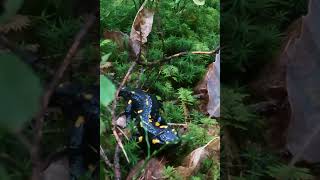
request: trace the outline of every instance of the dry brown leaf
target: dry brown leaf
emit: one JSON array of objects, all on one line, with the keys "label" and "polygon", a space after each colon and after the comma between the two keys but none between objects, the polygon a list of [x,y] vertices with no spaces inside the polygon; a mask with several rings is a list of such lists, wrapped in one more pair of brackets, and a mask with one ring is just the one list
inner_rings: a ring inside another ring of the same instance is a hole
[{"label": "dry brown leaf", "polygon": [[[164,179],[162,178],[163,174],[163,170],[165,166],[163,161],[161,161],[155,158],[153,158],[149,160],[149,161],[146,165],[143,172],[137,179],[145,180],[160,179]],[[137,176],[139,172],[138,172],[142,167],[144,163],[144,160],[142,160],[132,169],[126,179],[128,180],[132,180],[133,178],[133,177]]]},{"label": "dry brown leaf", "polygon": [[139,53],[143,51],[141,46],[147,42],[147,38],[150,33],[152,29],[154,13],[154,11],[150,9],[144,8],[145,4],[148,1],[145,1],[145,2],[140,8],[135,18],[131,29],[130,38],[130,44],[133,52],[135,56],[139,55]]},{"label": "dry brown leaf", "polygon": [[207,88],[209,97],[209,101],[207,106],[207,110],[211,118],[212,117],[220,117],[220,53],[216,55],[215,61],[213,64],[209,69],[207,73]]},{"label": "dry brown leaf", "polygon": [[122,127],[120,128],[125,128],[126,126],[126,116],[124,115],[122,116],[121,116],[116,120],[117,126]]},{"label": "dry brown leaf", "polygon": [[208,70],[205,76],[201,82],[196,86],[195,91],[200,95],[201,100],[202,98],[202,102],[200,106],[201,111],[207,113],[212,117],[220,117],[220,53],[216,55],[215,62],[209,65]]},{"label": "dry brown leaf", "polygon": [[18,15],[13,16],[7,23],[1,26],[0,27],[0,32],[3,33],[7,33],[11,31],[17,32],[15,31],[20,31],[25,28],[29,26],[30,24],[30,20],[27,16],[16,14]]},{"label": "dry brown leaf", "polygon": [[177,167],[177,171],[178,171],[180,175],[186,179],[190,176],[197,172],[200,167],[203,160],[210,157],[211,158],[215,158],[218,162],[219,160],[220,142],[220,138],[218,137],[213,139],[204,146],[198,148],[193,151],[186,157],[185,158],[182,164],[182,166]]},{"label": "dry brown leaf", "polygon": [[105,32],[104,30],[103,36],[105,39],[109,39],[111,40],[119,46],[117,47],[121,50],[124,50],[126,48],[126,44],[125,42],[128,37],[128,35],[119,31],[110,31],[106,30]]},{"label": "dry brown leaf", "polygon": [[70,177],[70,172],[69,174],[70,169],[68,159],[67,157],[64,157],[56,161],[51,163],[48,167],[43,173],[43,176],[44,180],[57,180],[55,179],[64,180],[68,180]]}]

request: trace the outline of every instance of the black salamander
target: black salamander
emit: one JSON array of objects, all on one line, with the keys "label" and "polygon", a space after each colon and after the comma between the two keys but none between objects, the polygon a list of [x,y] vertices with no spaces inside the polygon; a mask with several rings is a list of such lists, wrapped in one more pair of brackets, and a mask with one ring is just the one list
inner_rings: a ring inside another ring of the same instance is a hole
[{"label": "black salamander", "polygon": [[131,90],[127,88],[122,88],[119,95],[125,99],[127,103],[127,106],[125,110],[125,114],[128,121],[134,118],[138,119],[138,124],[140,135],[138,138],[138,142],[143,142],[145,130],[151,138],[151,144],[177,144],[180,139],[178,135],[176,130],[169,127],[164,120],[160,115],[160,111],[161,105],[154,95],[151,95],[139,89]]},{"label": "black salamander", "polygon": [[85,87],[76,83],[62,83],[56,90],[54,94],[54,101],[53,105],[57,105],[61,107],[64,113],[68,119],[72,120],[72,125],[70,134],[69,147],[70,180],[74,180],[78,179],[82,176],[90,169],[94,169],[93,175],[94,179],[98,179],[99,163],[99,146],[100,142],[99,133],[99,120],[100,116],[99,105],[99,86]]}]

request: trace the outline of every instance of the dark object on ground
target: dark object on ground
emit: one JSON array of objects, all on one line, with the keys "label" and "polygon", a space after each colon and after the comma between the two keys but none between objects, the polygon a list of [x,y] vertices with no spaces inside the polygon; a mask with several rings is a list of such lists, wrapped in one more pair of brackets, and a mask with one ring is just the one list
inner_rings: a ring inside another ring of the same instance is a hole
[{"label": "dark object on ground", "polygon": [[99,90],[98,86],[94,86],[89,88],[84,87],[79,84],[73,83],[64,83],[59,86],[56,91],[54,95],[54,100],[53,104],[58,105],[61,107],[66,118],[72,120],[72,124],[71,128],[69,150],[69,156],[70,172],[72,179],[77,179],[82,176],[85,175],[88,170],[92,171],[92,175],[96,179],[98,178],[99,164],[99,155],[98,151],[100,142],[99,135]]},{"label": "dark object on ground", "polygon": [[154,95],[151,95],[139,89],[131,90],[127,88],[122,88],[119,95],[125,99],[127,103],[127,108],[126,106],[125,114],[128,120],[137,119],[136,124],[138,128],[138,142],[144,142],[146,137],[145,134],[147,133],[150,143],[154,147],[165,144],[177,144],[180,139],[175,129],[170,128],[165,121],[160,115],[161,104]]}]

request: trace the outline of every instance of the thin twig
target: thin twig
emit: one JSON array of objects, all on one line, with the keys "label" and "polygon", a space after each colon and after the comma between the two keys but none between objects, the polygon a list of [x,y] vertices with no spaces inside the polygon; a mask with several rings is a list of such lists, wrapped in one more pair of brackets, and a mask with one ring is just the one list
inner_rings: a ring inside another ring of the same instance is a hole
[{"label": "thin twig", "polygon": [[101,156],[105,163],[109,168],[113,169],[113,166],[106,155],[101,145],[100,146],[100,156]]},{"label": "thin twig", "polygon": [[72,58],[76,53],[83,37],[85,36],[90,28],[94,24],[96,20],[96,16],[92,15],[91,15],[86,22],[86,23],[76,36],[74,41],[72,45],[68,51],[53,79],[44,95],[42,99],[41,109],[35,118],[34,136],[32,148],[30,153],[33,166],[32,175],[32,180],[38,180],[43,179],[40,177],[41,171],[40,147],[41,144],[43,124],[44,120],[43,117],[46,111],[51,97],[61,78],[63,77],[64,73],[71,62]]},{"label": "thin twig", "polygon": [[188,125],[188,123],[166,123],[170,126],[180,126],[187,127]]},{"label": "thin twig", "polygon": [[30,142],[21,131],[19,131],[15,133],[16,136],[26,148],[30,151],[32,147],[32,144]]},{"label": "thin twig", "polygon": [[116,115],[115,108],[116,110],[118,96],[120,91],[126,82],[129,78],[133,70],[136,65],[136,62],[133,62],[127,72],[124,78],[118,88],[116,92],[114,101],[113,101],[111,113],[112,118],[112,122],[113,128],[112,126],[113,135],[114,135],[118,145],[119,145],[123,152],[126,158],[127,162],[131,162],[130,161],[124,148],[121,140],[117,132]]},{"label": "thin twig", "polygon": [[128,141],[129,139],[129,138],[124,132],[121,128],[117,127],[117,128],[124,136]]},{"label": "thin twig", "polygon": [[210,51],[199,51],[185,52],[181,52],[164,58],[164,59],[151,62],[144,62],[138,61],[138,64],[143,65],[149,66],[159,64],[164,63],[171,60],[171,59],[183,56],[190,54],[199,55],[215,55],[220,49],[220,47],[217,48],[217,49]]},{"label": "thin twig", "polygon": [[114,160],[114,166],[115,180],[121,180],[121,173],[119,161],[120,146],[121,145],[117,144],[115,149]]}]

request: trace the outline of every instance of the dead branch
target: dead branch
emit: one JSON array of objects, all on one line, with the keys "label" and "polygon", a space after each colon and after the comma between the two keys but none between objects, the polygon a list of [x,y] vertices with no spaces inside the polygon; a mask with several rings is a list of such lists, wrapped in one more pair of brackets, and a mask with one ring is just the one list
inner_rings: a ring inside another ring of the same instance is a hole
[{"label": "dead branch", "polygon": [[115,180],[121,180],[121,173],[119,160],[120,146],[118,143],[115,149],[114,160],[114,166]]},{"label": "dead branch", "polygon": [[130,161],[125,150],[124,149],[122,142],[117,132],[116,115],[115,108],[116,110],[118,96],[120,91],[126,82],[129,78],[129,77],[133,70],[136,65],[136,62],[133,62],[127,72],[124,78],[118,88],[116,92],[114,101],[113,101],[111,113],[112,118],[112,122],[113,128],[112,126],[113,135],[114,135],[118,145],[119,145],[123,152],[125,156],[127,161],[130,162]]},{"label": "dead branch", "polygon": [[210,51],[198,51],[186,52],[182,52],[166,57],[165,56],[162,60],[158,60],[151,62],[145,62],[137,61],[138,64],[143,65],[150,66],[163,63],[167,62],[173,59],[174,58],[180,57],[183,56],[190,54],[199,55],[209,55],[211,56],[217,54],[220,49],[220,47],[219,47],[214,50]]},{"label": "dead branch", "polygon": [[40,148],[42,137],[42,132],[44,119],[43,117],[46,111],[51,97],[55,89],[58,85],[61,78],[63,77],[64,73],[71,62],[72,58],[76,53],[81,42],[83,38],[87,33],[90,28],[94,24],[96,20],[96,16],[92,14],[89,17],[85,24],[76,36],[74,41],[72,45],[68,51],[57,72],[56,72],[52,81],[49,85],[45,93],[42,98],[41,107],[41,109],[35,118],[34,134],[33,143],[30,154],[31,156],[31,161],[33,165],[32,176],[32,180],[38,180],[42,179],[41,176],[41,167]]},{"label": "dead branch", "polygon": [[113,169],[113,166],[106,155],[101,145],[100,147],[100,155],[104,161],[107,166],[111,169]]},{"label": "dead branch", "polygon": [[126,158],[127,162],[131,162],[130,161],[125,150],[121,139],[118,134],[117,130],[117,126],[116,119],[117,121],[116,114],[116,108],[119,96],[118,98],[118,96],[120,91],[124,85],[128,80],[133,70],[137,63],[135,62],[133,62],[127,72],[121,83],[118,88],[115,94],[115,98],[112,104],[111,114],[112,118],[112,129],[113,135],[114,135],[117,142],[117,145],[115,150],[114,159],[114,167],[115,179],[120,180],[121,178],[120,166],[119,161],[119,148],[121,148],[121,149],[124,154]]}]

